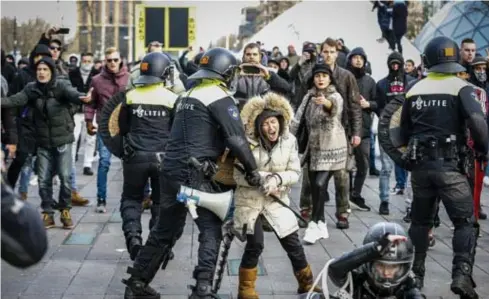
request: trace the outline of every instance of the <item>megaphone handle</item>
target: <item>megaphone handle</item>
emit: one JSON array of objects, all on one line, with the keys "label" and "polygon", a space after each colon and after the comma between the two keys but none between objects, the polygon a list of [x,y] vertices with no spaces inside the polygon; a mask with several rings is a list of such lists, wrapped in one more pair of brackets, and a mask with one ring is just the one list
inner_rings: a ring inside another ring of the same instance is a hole
[{"label": "megaphone handle", "polygon": [[187,203],[187,207],[189,211],[189,212],[194,220],[198,218],[198,213],[197,215],[196,208],[195,203],[194,203],[190,201],[188,202]]}]

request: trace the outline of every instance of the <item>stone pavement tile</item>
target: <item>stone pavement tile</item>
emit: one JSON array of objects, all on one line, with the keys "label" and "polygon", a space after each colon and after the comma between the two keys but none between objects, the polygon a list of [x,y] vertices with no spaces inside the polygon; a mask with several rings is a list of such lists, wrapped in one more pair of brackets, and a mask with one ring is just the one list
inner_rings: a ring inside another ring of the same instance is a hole
[{"label": "stone pavement tile", "polygon": [[64,293],[69,286],[72,279],[78,272],[82,264],[81,262],[75,261],[62,260],[60,261],[49,261],[37,276],[30,284],[24,295],[41,294],[60,295]]},{"label": "stone pavement tile", "polygon": [[61,298],[64,299],[104,299],[105,297],[105,295],[104,294],[98,295],[78,295],[70,294],[66,294]]},{"label": "stone pavement tile", "polygon": [[60,245],[57,249],[57,250],[51,257],[52,260],[67,260],[84,261],[87,255],[91,248],[91,246],[89,245]]},{"label": "stone pavement tile", "polygon": [[[125,285],[120,281],[123,279],[127,279],[131,276],[125,272],[130,265],[132,267],[133,262],[130,260],[121,260],[116,263],[116,268],[114,274],[109,283],[104,294],[117,296],[118,299],[122,298],[124,294]],[[109,261],[112,262],[116,261]]]},{"label": "stone pavement tile", "polygon": [[[62,298],[61,295],[53,295],[45,294],[42,294],[38,295],[23,295],[17,298],[21,299],[60,299]],[[2,298],[6,298],[5,299],[8,297],[3,297],[3,291],[2,294]],[[8,298],[11,299],[13,299],[13,297]],[[90,299],[92,298],[88,298],[86,299]],[[16,298],[18,297],[14,297]]]},{"label": "stone pavement tile", "polygon": [[104,214],[96,213],[94,209],[89,209],[86,214],[81,220],[80,218],[80,223],[104,223],[108,222],[111,216],[112,215],[108,213]]},{"label": "stone pavement tile", "polygon": [[291,295],[296,294],[297,288],[297,283],[293,271],[291,263],[289,259],[285,257],[281,257],[279,258],[270,258],[264,259],[264,264],[267,271],[268,276],[272,282],[273,294],[276,295],[280,294],[285,295]]},{"label": "stone pavement tile", "polygon": [[79,271],[71,282],[65,294],[80,294],[93,295],[104,294],[115,272],[117,265],[112,261],[85,261]]},{"label": "stone pavement tile", "polygon": [[14,267],[3,261],[1,263],[1,290],[2,298],[15,298],[22,293],[28,288],[30,283],[33,281],[46,265],[46,262],[41,262],[27,269],[23,270]]},{"label": "stone pavement tile", "polygon": [[98,237],[93,245],[92,249],[89,253],[86,259],[89,260],[119,260],[122,255],[122,251],[126,249],[124,237],[118,234],[115,235],[111,234],[100,233]]}]

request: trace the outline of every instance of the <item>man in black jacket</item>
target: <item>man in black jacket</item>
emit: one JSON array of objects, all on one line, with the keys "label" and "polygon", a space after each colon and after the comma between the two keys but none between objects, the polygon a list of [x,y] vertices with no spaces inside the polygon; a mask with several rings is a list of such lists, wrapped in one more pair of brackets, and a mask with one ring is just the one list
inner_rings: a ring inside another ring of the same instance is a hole
[{"label": "man in black jacket", "polygon": [[[255,43],[250,43],[245,46],[242,61],[242,72],[237,79],[235,97],[239,102],[240,109],[245,104],[247,100],[254,96],[262,95],[269,91],[271,91],[286,96],[291,95],[292,88],[289,83],[274,72],[268,70],[268,68],[260,63],[263,57],[263,54],[260,50],[260,46]],[[248,72],[249,69],[257,71],[255,72]],[[245,63],[246,67],[243,66]]]},{"label": "man in black jacket", "polygon": [[[23,166],[28,163],[36,151],[35,128],[33,120],[34,115],[32,106],[27,104],[21,107],[17,107],[1,110],[11,110],[15,116],[16,126],[16,133],[15,140],[17,140],[17,144],[15,157],[7,172],[7,179],[10,186],[14,189],[20,174]],[[36,74],[35,65],[41,58],[52,56],[48,46],[37,44],[30,54],[29,59],[29,66],[20,70],[16,75],[10,87],[8,95],[14,95],[22,91],[27,84],[36,80]],[[22,200],[27,200],[27,190],[21,190],[20,195]]]},{"label": "man in black jacket", "polygon": [[[83,168],[83,174],[89,176],[93,176],[92,166],[95,149],[96,137],[93,135],[86,134],[86,130],[84,130],[85,124],[83,109],[83,105],[82,104],[74,115],[75,129],[74,133],[75,139],[73,153],[74,163],[75,165],[75,159],[77,155],[77,146],[80,139],[85,141],[84,159]],[[80,67],[77,67],[69,72],[69,78],[72,85],[74,87],[81,93],[88,93],[92,78],[100,72],[93,68],[93,62],[94,58],[92,53],[81,53],[81,60]],[[82,135],[85,138],[81,138]]]},{"label": "man in black jacket", "polygon": [[2,108],[23,106],[29,103],[33,108],[33,118],[36,131],[37,156],[39,185],[39,194],[42,200],[43,220],[46,228],[50,228],[55,226],[54,218],[52,180],[55,170],[59,176],[61,184],[58,207],[61,212],[61,220],[64,228],[69,229],[73,228],[73,221],[70,214],[71,204],[71,171],[72,167],[71,144],[74,140],[73,131],[74,126],[71,115],[71,103],[79,104],[90,101],[90,94],[85,96],[74,89],[67,80],[56,80],[55,62],[50,57],[43,57],[35,64],[36,70],[36,82],[31,82],[20,92],[7,98],[2,99]]},{"label": "man in black jacket", "polygon": [[[377,82],[376,89],[377,115],[380,116],[386,104],[387,104],[395,97],[400,97],[404,98],[406,89],[410,81],[415,79],[405,74],[404,67],[404,58],[399,52],[394,52],[387,58],[387,65],[390,73],[384,78]],[[380,151],[380,156],[382,167],[379,180],[379,191],[380,201],[379,214],[384,215],[389,215],[389,207],[390,177],[392,170],[395,166],[392,160],[384,151],[381,146]],[[403,172],[406,170],[399,169]]]},{"label": "man in black jacket", "polygon": [[376,85],[375,80],[366,73],[365,66],[367,61],[367,56],[364,50],[360,47],[352,50],[348,57],[347,68],[355,77],[361,97],[360,104],[362,108],[362,133],[360,146],[354,148],[354,152],[356,165],[356,172],[354,182],[350,176],[350,183],[353,187],[351,190],[350,204],[351,203],[361,210],[370,211],[370,207],[365,204],[365,200],[361,195],[362,188],[368,172],[370,159],[370,137],[372,122],[372,112],[377,110],[377,103],[375,102],[376,94]]}]

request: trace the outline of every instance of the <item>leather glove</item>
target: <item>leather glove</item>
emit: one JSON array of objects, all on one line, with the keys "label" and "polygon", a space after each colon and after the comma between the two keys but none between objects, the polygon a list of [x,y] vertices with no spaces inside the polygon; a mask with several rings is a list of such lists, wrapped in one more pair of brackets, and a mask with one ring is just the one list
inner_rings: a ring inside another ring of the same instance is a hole
[{"label": "leather glove", "polygon": [[93,124],[92,122],[87,122],[86,125],[88,135],[92,136],[96,134],[96,128]]},{"label": "leather glove", "polygon": [[247,173],[245,177],[245,178],[249,185],[255,187],[259,187],[263,184],[263,180],[260,174],[257,170],[255,170],[250,173]]}]

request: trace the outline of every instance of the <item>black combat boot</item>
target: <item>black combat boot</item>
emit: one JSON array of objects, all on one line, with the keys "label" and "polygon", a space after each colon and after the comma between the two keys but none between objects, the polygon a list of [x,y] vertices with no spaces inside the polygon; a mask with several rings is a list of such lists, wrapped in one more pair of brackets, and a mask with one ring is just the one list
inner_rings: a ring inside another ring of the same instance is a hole
[{"label": "black combat boot", "polygon": [[412,270],[415,275],[415,282],[418,289],[421,290],[424,286],[425,266],[426,253],[416,253],[415,256],[413,264]]},{"label": "black combat boot", "polygon": [[475,290],[476,285],[472,277],[472,267],[469,263],[465,262],[459,262],[454,265],[452,271],[452,279],[451,288],[452,292],[458,295],[463,299],[478,299],[479,297]]},{"label": "black combat boot", "polygon": [[149,230],[151,231],[153,226],[156,224],[156,221],[159,215],[159,205],[155,205],[154,202],[150,209],[151,217],[149,221]]},{"label": "black combat boot", "polygon": [[148,285],[153,279],[161,265],[163,264],[162,268],[164,269],[168,260],[168,256],[170,251],[167,246],[159,248],[146,245],[140,249],[140,253],[135,260],[134,267],[128,267],[127,272],[132,276],[128,279],[123,279],[122,281],[126,286],[124,299],[160,299],[161,297],[159,293]]},{"label": "black combat boot", "polygon": [[201,272],[196,275],[196,285],[191,287],[192,292],[190,296],[189,295],[189,299],[219,299],[219,298],[216,294],[212,293],[212,280],[213,276],[208,273]]},{"label": "black combat boot", "polygon": [[142,246],[142,240],[141,236],[137,235],[138,236],[128,236],[126,240],[126,246],[128,251],[130,255],[131,260],[134,261],[139,252],[139,251]]}]

